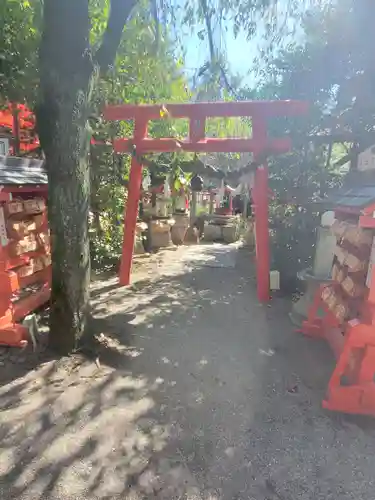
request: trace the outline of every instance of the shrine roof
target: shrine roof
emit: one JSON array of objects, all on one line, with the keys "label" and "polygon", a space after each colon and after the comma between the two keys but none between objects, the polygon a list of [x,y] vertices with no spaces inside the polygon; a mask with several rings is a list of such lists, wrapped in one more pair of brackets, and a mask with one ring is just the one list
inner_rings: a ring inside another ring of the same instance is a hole
[{"label": "shrine roof", "polygon": [[374,203],[375,201],[375,183],[371,185],[358,185],[350,188],[346,187],[338,190],[330,195],[326,201],[330,204],[335,206],[348,207],[355,209],[362,209]]},{"label": "shrine roof", "polygon": [[45,165],[43,160],[30,158],[24,158],[12,156],[0,156],[0,185],[34,185],[47,184],[48,180]]}]

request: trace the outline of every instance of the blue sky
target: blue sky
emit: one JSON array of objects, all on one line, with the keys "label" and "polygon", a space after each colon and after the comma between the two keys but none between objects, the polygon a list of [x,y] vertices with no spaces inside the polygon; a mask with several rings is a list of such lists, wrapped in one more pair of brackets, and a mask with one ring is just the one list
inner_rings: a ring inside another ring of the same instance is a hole
[{"label": "blue sky", "polygon": [[[232,30],[222,33],[222,41],[227,57],[228,63],[233,73],[238,73],[247,81],[251,79],[247,74],[251,69],[253,59],[258,54],[257,47],[257,39],[255,38],[251,41],[247,41],[245,35],[241,32],[235,39]],[[185,60],[186,72],[189,76],[193,76],[194,72],[209,60],[209,52],[207,40],[200,40],[197,36],[191,35],[186,37],[186,55]]]},{"label": "blue sky", "polygon": [[[264,24],[260,19],[257,25],[257,32],[251,40],[247,40],[244,32],[240,31],[236,38],[233,34],[233,23],[229,21],[220,29],[214,29],[214,35],[215,45],[224,50],[230,70],[234,74],[239,74],[243,79],[244,84],[254,84],[255,80],[251,73],[254,58],[259,56],[259,45],[264,45]],[[201,41],[196,34],[200,30],[205,31],[203,24],[194,30],[195,33],[187,32],[183,35],[183,42],[186,48],[185,63],[186,73],[188,77],[193,77],[197,70],[206,62],[210,59],[207,39]],[[302,37],[301,29],[297,28],[297,35],[292,36],[285,36],[284,42],[290,43],[297,37],[300,41]],[[291,21],[287,23],[287,28],[292,31],[295,26],[295,21]],[[282,9],[280,9],[280,23],[284,20]],[[282,6],[282,0],[279,2]],[[300,10],[302,15],[303,9]]]}]

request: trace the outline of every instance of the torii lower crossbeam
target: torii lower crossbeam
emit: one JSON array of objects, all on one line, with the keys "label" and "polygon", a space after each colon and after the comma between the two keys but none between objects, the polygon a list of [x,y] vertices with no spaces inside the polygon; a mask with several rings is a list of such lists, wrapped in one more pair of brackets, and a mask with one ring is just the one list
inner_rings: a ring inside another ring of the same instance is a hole
[{"label": "torii lower crossbeam", "polygon": [[[267,117],[304,114],[307,110],[307,104],[299,101],[246,101],[244,102],[219,102],[155,105],[126,105],[108,106],[104,112],[105,119],[114,121],[127,120],[134,120],[134,137],[130,139],[118,138],[114,140],[114,150],[119,153],[133,153],[131,165],[127,205],[125,211],[125,223],[122,256],[120,270],[120,284],[129,285],[134,243],[135,231],[142,180],[142,166],[139,160],[141,154],[159,152],[184,151],[201,153],[206,152],[252,152],[255,161],[265,155],[285,153],[291,149],[291,143],[288,138],[270,139],[267,134]],[[269,301],[269,282],[270,260],[268,217],[268,172],[267,165],[263,164],[256,170],[254,191],[255,209],[257,288],[258,298],[261,302]],[[252,117],[252,138],[205,138],[205,126],[207,117]],[[147,127],[150,120],[163,119],[163,117],[189,119],[189,138],[182,141],[171,138],[154,139],[147,137]]]}]

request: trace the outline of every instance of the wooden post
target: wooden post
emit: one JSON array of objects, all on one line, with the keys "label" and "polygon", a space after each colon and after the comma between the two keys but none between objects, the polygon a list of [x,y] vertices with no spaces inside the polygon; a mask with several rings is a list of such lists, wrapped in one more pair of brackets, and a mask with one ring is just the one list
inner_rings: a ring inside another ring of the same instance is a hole
[{"label": "wooden post", "polygon": [[214,212],[214,208],[215,194],[212,192],[210,192],[209,195],[209,215],[212,215]]},{"label": "wooden post", "polygon": [[[131,162],[131,167],[129,181],[128,197],[125,209],[124,224],[124,230],[122,254],[119,279],[121,285],[128,285],[130,282],[130,278],[134,245],[135,232],[141,188],[142,176],[142,164],[139,163],[137,156],[133,156]],[[135,120],[134,132],[135,146],[137,146],[137,142],[145,138],[147,134],[147,120],[138,119]]]},{"label": "wooden post", "polygon": [[[258,167],[255,174],[254,193],[255,191],[255,220],[256,242],[256,263],[257,289],[258,301],[265,302],[269,301],[270,278],[270,259],[269,236],[268,211],[268,168],[266,162],[264,164]],[[258,115],[253,117],[253,138],[257,140],[258,144],[258,151],[262,152],[266,146],[267,142],[267,129],[265,119]],[[254,154],[255,162],[258,155]]]},{"label": "wooden post", "polygon": [[20,136],[19,115],[19,111],[18,106],[16,103],[12,103],[12,124],[13,146],[13,153],[16,157],[20,154]]},{"label": "wooden post", "polygon": [[197,204],[197,193],[194,191],[192,191],[191,196],[190,215],[190,226],[193,226],[196,220]]}]

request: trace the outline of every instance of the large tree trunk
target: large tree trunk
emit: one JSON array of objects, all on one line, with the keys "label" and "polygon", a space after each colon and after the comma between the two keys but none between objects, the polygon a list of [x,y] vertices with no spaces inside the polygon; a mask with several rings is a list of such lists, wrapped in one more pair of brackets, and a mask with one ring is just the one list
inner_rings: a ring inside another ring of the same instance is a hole
[{"label": "large tree trunk", "polygon": [[88,0],[44,0],[44,28],[40,51],[40,101],[37,111],[38,130],[47,165],[49,186],[49,221],[52,238],[52,288],[50,322],[50,345],[61,353],[67,353],[75,349],[86,331],[89,315],[89,300],[90,266],[88,224],[90,189],[89,161],[89,141],[90,137],[87,120],[90,112],[91,93],[99,74],[99,69],[108,66],[114,58],[120,40],[123,26],[135,1],[111,0],[111,13],[101,47],[93,58],[89,42],[90,27],[88,7]]},{"label": "large tree trunk", "polygon": [[87,0],[46,0],[44,10],[44,30],[40,53],[41,101],[37,110],[38,128],[42,147],[45,153],[49,185],[49,221],[52,238],[52,290],[50,320],[50,345],[64,354],[74,349],[85,331],[89,312],[89,296],[90,268],[88,226],[90,183],[88,159],[89,145],[89,132],[87,126],[89,110],[91,84],[95,78],[95,68],[92,62],[89,44],[89,17]]}]

